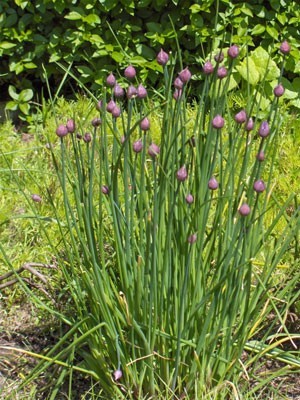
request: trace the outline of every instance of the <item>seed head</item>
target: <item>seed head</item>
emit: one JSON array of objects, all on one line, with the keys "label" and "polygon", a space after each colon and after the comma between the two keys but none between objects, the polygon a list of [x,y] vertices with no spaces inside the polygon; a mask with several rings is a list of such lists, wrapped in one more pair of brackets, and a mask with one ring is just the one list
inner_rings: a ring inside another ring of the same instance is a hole
[{"label": "seed head", "polygon": [[218,68],[217,73],[217,77],[221,79],[225,78],[227,76],[228,72],[226,67],[222,66]]},{"label": "seed head", "polygon": [[264,138],[268,136],[270,132],[270,129],[269,125],[267,121],[262,121],[259,128],[259,135]]},{"label": "seed head", "polygon": [[159,64],[163,66],[166,65],[169,59],[169,55],[162,49],[161,49],[156,58],[156,59],[158,63]]},{"label": "seed head", "polygon": [[186,68],[181,71],[178,75],[181,80],[183,83],[187,83],[191,78],[192,75],[187,66]]},{"label": "seed head", "polygon": [[116,98],[121,98],[123,97],[125,93],[123,88],[117,83],[114,87],[114,90],[113,91]]},{"label": "seed head", "polygon": [[196,242],[197,238],[197,234],[195,233],[193,234],[188,237],[188,241],[190,244],[194,244]]},{"label": "seed head", "polygon": [[111,113],[114,108],[116,105],[116,104],[112,99],[107,103],[106,110]]},{"label": "seed head", "polygon": [[209,179],[208,183],[208,187],[210,190],[214,190],[218,189],[219,185],[218,181],[214,178],[216,177],[213,177]]},{"label": "seed head", "polygon": [[263,180],[258,180],[254,182],[253,187],[254,191],[258,192],[256,193],[260,193],[262,192],[266,189],[265,184]]},{"label": "seed head", "polygon": [[66,126],[62,124],[61,124],[57,127],[56,132],[57,136],[62,137],[66,136],[69,132]]},{"label": "seed head", "polygon": [[240,124],[244,123],[247,119],[247,115],[245,110],[242,110],[236,114],[234,118],[237,123]]},{"label": "seed head", "polygon": [[206,61],[204,65],[203,66],[203,73],[207,75],[209,75],[213,73],[214,69],[214,68],[211,62],[210,61]]},{"label": "seed head", "polygon": [[237,58],[239,54],[239,46],[235,45],[233,45],[229,47],[228,52],[228,56],[233,59]]},{"label": "seed head", "polygon": [[273,91],[275,96],[277,97],[281,97],[284,94],[285,90],[282,84],[277,84],[279,85],[275,86],[274,91]]},{"label": "seed head", "polygon": [[185,165],[183,166],[177,171],[176,176],[178,181],[183,182],[187,179],[188,175],[187,170],[185,166]]},{"label": "seed head", "polygon": [[141,139],[140,139],[136,141],[135,141],[132,146],[133,146],[133,150],[136,154],[137,153],[141,152],[143,148],[143,144]]},{"label": "seed head", "polygon": [[141,130],[146,131],[150,129],[150,122],[148,118],[146,117],[142,119],[140,123],[140,126]]},{"label": "seed head", "polygon": [[225,124],[223,117],[221,115],[217,115],[213,118],[212,122],[212,126],[217,129],[221,129],[224,125],[224,122]]},{"label": "seed head", "polygon": [[141,84],[139,84],[137,90],[137,97],[141,99],[146,98],[147,96],[147,91],[145,87]]},{"label": "seed head", "polygon": [[127,79],[134,79],[136,76],[136,72],[135,68],[131,65],[129,66],[125,69],[124,74]]},{"label": "seed head", "polygon": [[249,215],[251,210],[249,205],[247,203],[243,203],[240,207],[239,210],[238,210],[241,216],[245,216]]},{"label": "seed head", "polygon": [[107,76],[106,81],[107,85],[111,87],[114,87],[116,83],[116,79],[114,75],[112,74],[114,73],[111,73]]},{"label": "seed head", "polygon": [[37,194],[32,194],[31,197],[34,202],[40,203],[42,200],[42,198]]},{"label": "seed head", "polygon": [[159,156],[160,150],[159,146],[158,146],[154,143],[153,143],[149,146],[148,151],[149,156],[153,158],[154,160],[158,154]]},{"label": "seed head", "polygon": [[194,198],[192,194],[190,194],[190,193],[186,195],[185,199],[187,204],[192,204],[194,202]]},{"label": "seed head", "polygon": [[66,127],[69,133],[74,133],[76,127],[75,125],[75,121],[73,119],[69,119],[66,124]]},{"label": "seed head", "polygon": [[290,53],[291,47],[287,41],[285,40],[281,43],[280,48],[280,50],[282,54],[286,55]]}]

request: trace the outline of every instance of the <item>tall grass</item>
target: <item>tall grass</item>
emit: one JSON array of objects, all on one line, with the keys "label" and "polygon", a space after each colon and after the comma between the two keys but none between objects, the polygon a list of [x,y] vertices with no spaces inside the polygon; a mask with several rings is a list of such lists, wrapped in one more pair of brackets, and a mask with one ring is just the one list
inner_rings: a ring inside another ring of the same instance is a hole
[{"label": "tall grass", "polygon": [[[281,118],[276,96],[270,108],[267,124],[257,118],[259,108],[256,93],[249,93],[245,117],[228,106],[228,85],[237,60],[228,56],[226,60],[229,75],[222,80],[217,77],[217,67],[204,78],[203,90],[194,106],[196,118],[191,120],[187,112],[188,93],[193,81],[188,79],[174,100],[172,85],[176,71],[175,59],[163,66],[164,78],[159,93],[159,104],[134,96],[118,102],[121,110],[120,116],[114,118],[106,108],[113,96],[113,89],[104,89],[98,107],[100,120],[86,136],[86,121],[73,115],[77,130],[57,139],[60,147],[59,155],[51,146],[52,166],[55,170],[64,202],[58,206],[50,189],[46,196],[59,226],[62,252],[53,248],[63,275],[67,294],[72,300],[72,314],[60,309],[54,312],[71,328],[42,360],[25,383],[34,379],[53,363],[63,367],[50,398],[54,399],[62,382],[69,376],[69,393],[71,398],[73,372],[77,370],[92,377],[105,398],[148,398],[159,395],[163,398],[200,398],[206,394],[223,397],[238,391],[236,386],[245,370],[243,363],[254,363],[257,357],[241,358],[245,349],[252,354],[266,354],[286,341],[300,337],[284,329],[285,314],[298,295],[291,290],[296,281],[296,276],[281,286],[276,281],[276,269],[287,252],[293,252],[294,261],[299,263],[299,254],[293,250],[299,234],[299,210],[293,192],[285,204],[278,204],[271,190]],[[281,354],[286,364],[299,369],[299,359]],[[265,325],[266,316],[276,314],[270,327]],[[150,119],[159,116],[160,125],[154,129]],[[279,322],[283,331],[274,337],[274,326]],[[293,204],[293,215],[287,215],[287,208]],[[254,127],[247,125],[250,115],[254,120]],[[145,116],[150,122],[150,128],[145,130]],[[61,206],[66,214],[63,220],[59,215]],[[264,151],[265,161],[256,155]],[[252,186],[259,180],[260,191]],[[47,235],[43,221],[39,219],[42,228]],[[280,232],[275,230],[280,222]],[[269,345],[270,336],[274,344]],[[262,127],[269,128],[269,134]]]}]

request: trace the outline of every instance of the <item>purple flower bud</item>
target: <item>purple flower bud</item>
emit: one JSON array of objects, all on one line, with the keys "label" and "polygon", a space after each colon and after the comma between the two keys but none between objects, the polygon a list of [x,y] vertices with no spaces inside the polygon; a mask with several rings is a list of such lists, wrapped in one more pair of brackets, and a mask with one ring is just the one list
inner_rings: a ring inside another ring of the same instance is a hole
[{"label": "purple flower bud", "polygon": [[107,76],[106,81],[107,85],[111,87],[114,87],[116,83],[116,79],[114,75],[112,74],[114,73],[111,73]]},{"label": "purple flower bud", "polygon": [[69,133],[74,133],[75,129],[75,121],[73,119],[69,119],[66,124],[66,127]]},{"label": "purple flower bud", "polygon": [[187,179],[188,175],[187,170],[185,166],[183,166],[177,171],[176,176],[177,180],[181,182],[185,181]]},{"label": "purple flower bud", "polygon": [[262,192],[266,189],[265,184],[263,180],[258,180],[254,182],[253,187],[254,191],[258,192],[256,193],[260,193]]},{"label": "purple flower bud", "polygon": [[221,63],[224,59],[224,54],[221,50],[219,53],[214,56],[214,60],[218,63]]},{"label": "purple flower bud", "polygon": [[121,111],[120,106],[119,108],[116,104],[115,106],[112,110],[111,113],[114,118],[118,118],[121,114]]},{"label": "purple flower bud", "polygon": [[212,126],[217,129],[219,129],[223,127],[225,122],[224,121],[223,117],[221,115],[217,115],[213,118],[212,122]]},{"label": "purple flower bud", "polygon": [[148,118],[146,117],[142,119],[140,123],[140,126],[141,130],[146,131],[150,129],[150,122]]},{"label": "purple flower bud", "polygon": [[124,89],[118,84],[117,84],[114,86],[114,90],[113,91],[116,98],[121,98],[123,97],[125,93],[124,94]]},{"label": "purple flower bud", "polygon": [[156,157],[160,152],[160,147],[153,143],[149,146],[148,151],[149,156],[153,158],[154,160]]},{"label": "purple flower bud", "polygon": [[136,154],[137,153],[141,152],[143,148],[143,144],[141,139],[140,139],[136,141],[135,141],[132,146],[133,146],[133,150]]},{"label": "purple flower bud", "polygon": [[213,73],[214,69],[214,68],[211,62],[210,61],[206,61],[204,65],[203,66],[203,73],[207,75],[209,75]]},{"label": "purple flower bud", "polygon": [[174,93],[173,94],[173,98],[177,101],[182,95],[182,90],[175,89]]},{"label": "purple flower bud", "polygon": [[245,216],[249,215],[251,210],[248,204],[247,203],[243,203],[240,207],[239,210],[238,210],[241,216]]},{"label": "purple flower bud", "polygon": [[120,139],[121,144],[124,144],[126,139],[125,135],[124,137],[123,135]]},{"label": "purple flower bud", "polygon": [[108,186],[104,185],[101,187],[101,189],[102,193],[106,195],[108,195],[109,194],[109,190]]},{"label": "purple flower bud", "polygon": [[257,153],[256,157],[259,162],[261,162],[265,160],[265,154],[263,150],[261,150]]},{"label": "purple flower bud", "polygon": [[121,370],[119,369],[115,370],[113,373],[113,377],[115,381],[117,381],[121,379],[123,375]]},{"label": "purple flower bud", "polygon": [[280,48],[281,53],[285,55],[290,53],[291,47],[287,41],[285,40],[281,43]]},{"label": "purple flower bud", "polygon": [[270,129],[269,125],[267,121],[262,121],[259,128],[259,135],[264,138],[268,136],[270,132]]},{"label": "purple flower bud", "polygon": [[83,137],[83,141],[86,143],[90,143],[92,139],[92,137],[90,133],[85,133]]},{"label": "purple flower bud", "polygon": [[102,108],[103,103],[102,100],[99,100],[96,105],[97,110],[101,110]]},{"label": "purple flower bud", "polygon": [[91,122],[92,126],[96,128],[97,126],[98,128],[101,124],[102,123],[101,118],[97,117],[95,117]]},{"label": "purple flower bud", "polygon": [[221,79],[225,78],[227,76],[228,72],[226,68],[227,67],[222,66],[218,68],[217,73],[217,77]]},{"label": "purple flower bud", "polygon": [[186,68],[181,71],[178,75],[181,80],[183,83],[187,83],[191,78],[192,75],[187,66]]},{"label": "purple flower bud", "polygon": [[125,77],[129,79],[134,79],[136,76],[136,72],[135,68],[131,65],[127,67],[124,72]]},{"label": "purple flower bud", "polygon": [[275,96],[277,97],[281,97],[284,94],[285,90],[282,84],[278,84],[274,89],[274,91],[273,91]]},{"label": "purple flower bud", "polygon": [[254,126],[254,122],[252,118],[250,117],[246,123],[245,125],[245,129],[248,131],[249,131],[253,130]]},{"label": "purple flower bud", "polygon": [[40,203],[42,200],[42,198],[37,194],[32,194],[31,197],[34,202]]},{"label": "purple flower bud", "polygon": [[147,96],[147,91],[145,87],[141,84],[139,84],[137,90],[137,97],[141,99],[146,98]]},{"label": "purple flower bud", "polygon": [[116,103],[112,100],[111,100],[107,103],[106,110],[111,113],[114,108],[116,105]]},{"label": "purple flower bud", "polygon": [[130,85],[127,90],[127,91],[126,95],[128,99],[132,99],[132,98],[136,97],[137,93],[137,89],[132,85]]},{"label": "purple flower bud", "polygon": [[192,204],[194,202],[194,198],[192,194],[187,194],[185,198],[187,204]]},{"label": "purple flower bud", "polygon": [[237,123],[240,124],[244,123],[246,121],[247,117],[246,111],[244,110],[242,110],[236,114],[234,118]]},{"label": "purple flower bud", "polygon": [[159,64],[163,66],[166,65],[169,59],[169,55],[162,49],[161,49],[156,58],[156,59],[158,63]]},{"label": "purple flower bud", "polygon": [[233,45],[229,47],[228,52],[228,56],[233,59],[235,59],[239,54],[239,46],[235,45]]},{"label": "purple flower bud", "polygon": [[179,90],[181,90],[183,88],[184,84],[182,80],[181,80],[179,76],[174,80],[174,87]]},{"label": "purple flower bud", "polygon": [[56,132],[57,136],[62,137],[66,136],[69,132],[66,126],[62,124],[61,124],[57,127]]},{"label": "purple flower bud", "polygon": [[208,187],[210,190],[214,190],[218,189],[219,185],[218,181],[214,178],[216,177],[213,177],[209,179],[208,183]]},{"label": "purple flower bud", "polygon": [[197,234],[195,233],[193,234],[188,237],[188,241],[190,244],[194,244],[196,242],[197,238]]}]

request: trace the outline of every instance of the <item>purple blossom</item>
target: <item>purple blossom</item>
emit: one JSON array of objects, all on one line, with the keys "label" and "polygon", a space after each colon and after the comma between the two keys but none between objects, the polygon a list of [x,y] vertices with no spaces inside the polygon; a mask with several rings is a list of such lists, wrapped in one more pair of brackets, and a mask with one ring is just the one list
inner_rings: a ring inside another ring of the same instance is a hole
[{"label": "purple blossom", "polygon": [[192,75],[187,66],[186,68],[181,71],[178,75],[181,80],[183,83],[187,83],[191,78]]},{"label": "purple blossom", "polygon": [[265,184],[263,180],[258,180],[254,182],[253,186],[254,192],[255,190],[258,194],[259,193],[263,192],[266,188]]},{"label": "purple blossom", "polygon": [[188,175],[187,170],[185,166],[183,166],[177,171],[176,176],[177,180],[181,182],[183,182],[187,179]]},{"label": "purple blossom", "polygon": [[161,49],[156,58],[156,59],[158,63],[159,64],[163,66],[166,65],[169,59],[169,55],[162,49]]},{"label": "purple blossom", "polygon": [[62,124],[61,124],[57,127],[56,132],[57,136],[62,137],[66,136],[69,132],[66,126]]},{"label": "purple blossom", "polygon": [[103,105],[103,101],[101,100],[99,100],[96,105],[97,110],[101,110]]},{"label": "purple blossom", "polygon": [[69,133],[74,133],[76,127],[75,125],[75,121],[72,119],[68,119],[67,124],[66,122],[66,127]]},{"label": "purple blossom", "polygon": [[101,190],[103,194],[108,195],[109,194],[109,190],[108,186],[104,185],[102,185]]},{"label": "purple blossom", "polygon": [[215,177],[213,177],[209,179],[208,183],[208,187],[210,190],[214,190],[218,189],[219,185],[219,184]]},{"label": "purple blossom", "polygon": [[83,141],[86,143],[90,143],[92,139],[92,138],[91,134],[87,132],[88,133],[85,133],[83,137]]},{"label": "purple blossom", "polygon": [[188,241],[190,244],[194,244],[196,242],[197,238],[197,234],[195,233],[193,234],[192,234],[188,237]]},{"label": "purple blossom", "polygon": [[237,123],[240,124],[244,123],[247,119],[247,115],[245,110],[242,110],[236,114],[234,118]]},{"label": "purple blossom", "polygon": [[174,80],[174,87],[179,90],[181,90],[183,88],[184,84],[182,80],[181,80],[179,76]]},{"label": "purple blossom", "polygon": [[221,115],[217,115],[213,118],[212,123],[212,125],[214,128],[219,129],[223,127],[225,122],[222,116]]},{"label": "purple blossom", "polygon": [[160,153],[160,149],[159,146],[158,146],[154,143],[150,144],[150,145],[148,149],[148,152],[149,156],[153,158],[154,160],[159,153]]},{"label": "purple blossom", "polygon": [[42,200],[42,198],[37,194],[32,194],[31,197],[34,202],[40,203]]},{"label": "purple blossom", "polygon": [[111,87],[115,86],[116,82],[116,79],[114,75],[112,74],[114,73],[111,73],[107,76],[106,81],[107,85]]},{"label": "purple blossom", "polygon": [[147,91],[145,87],[141,84],[139,84],[137,90],[137,97],[141,99],[146,98],[147,96]]},{"label": "purple blossom", "polygon": [[185,199],[187,204],[192,204],[194,202],[194,198],[192,194],[190,194],[190,193],[186,195]]},{"label": "purple blossom", "polygon": [[280,48],[280,50],[282,54],[286,55],[290,53],[291,47],[287,41],[285,40],[281,43]]},{"label": "purple blossom", "polygon": [[133,146],[133,151],[136,153],[138,153],[142,151],[143,147],[143,143],[141,139],[140,139],[136,141],[135,141],[132,146]]},{"label": "purple blossom", "polygon": [[100,126],[102,122],[101,119],[102,118],[96,117],[92,119],[91,123],[94,128],[95,126],[95,128]]},{"label": "purple blossom", "polygon": [[207,75],[209,75],[213,73],[214,69],[214,68],[211,62],[210,61],[206,61],[203,66],[203,73]]},{"label": "purple blossom", "polygon": [[123,375],[121,370],[119,369],[115,370],[113,373],[113,377],[115,381],[117,381],[121,379]]},{"label": "purple blossom", "polygon": [[124,74],[127,79],[134,79],[136,76],[136,72],[135,68],[131,65],[129,66],[125,69]]},{"label": "purple blossom", "polygon": [[265,154],[263,150],[261,150],[257,153],[256,157],[259,162],[261,162],[265,160]]},{"label": "purple blossom", "polygon": [[269,125],[267,121],[262,121],[259,128],[259,135],[264,138],[268,136],[270,132],[270,128]]},{"label": "purple blossom", "polygon": [[126,95],[128,99],[131,99],[135,97],[136,95],[137,97],[137,89],[132,85],[130,85],[127,90]]},{"label": "purple blossom", "polygon": [[214,59],[217,63],[221,63],[224,59],[224,53],[221,51],[215,55],[214,58]]},{"label": "purple blossom", "polygon": [[218,67],[217,72],[217,77],[221,79],[225,78],[227,76],[228,72],[226,67],[222,66],[220,67]]},{"label": "purple blossom", "polygon": [[273,89],[274,94],[276,97],[280,97],[284,94],[285,90],[285,89],[282,84],[277,84],[279,85],[275,86],[274,91]]},{"label": "purple blossom", "polygon": [[114,87],[114,90],[113,91],[116,98],[121,98],[123,97],[125,93],[123,88],[117,83]]},{"label": "purple blossom", "polygon": [[241,216],[245,216],[249,215],[251,211],[250,207],[247,203],[243,203],[240,207],[239,210],[238,210]]},{"label": "purple blossom", "polygon": [[245,128],[248,132],[249,131],[253,130],[254,126],[254,122],[252,118],[251,116],[245,124]]},{"label": "purple blossom", "polygon": [[173,94],[173,98],[177,101],[182,95],[182,90],[175,89]]},{"label": "purple blossom", "polygon": [[233,59],[236,59],[234,58],[238,57],[239,53],[239,46],[235,45],[233,45],[229,47],[228,52],[228,56]]},{"label": "purple blossom", "polygon": [[118,118],[121,114],[121,110],[119,106],[115,105],[116,106],[112,109],[111,113],[114,118]]},{"label": "purple blossom", "polygon": [[140,126],[141,130],[146,131],[150,129],[150,122],[148,118],[146,117],[142,119],[140,123]]},{"label": "purple blossom", "polygon": [[112,99],[107,103],[106,110],[111,113],[114,108],[116,105],[116,104]]}]

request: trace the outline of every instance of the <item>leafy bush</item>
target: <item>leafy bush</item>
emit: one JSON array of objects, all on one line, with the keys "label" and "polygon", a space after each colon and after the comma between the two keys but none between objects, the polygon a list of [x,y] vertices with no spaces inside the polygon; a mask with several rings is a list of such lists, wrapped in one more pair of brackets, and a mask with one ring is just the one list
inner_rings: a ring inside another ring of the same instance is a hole
[{"label": "leafy bush", "polygon": [[[102,91],[103,98],[97,104],[100,115],[91,121],[91,112],[81,119],[75,114],[66,122],[57,114],[57,136],[52,132],[48,139],[52,163],[51,171],[55,172],[63,198],[64,218],[59,217],[62,204],[56,202],[56,193],[46,188],[42,197],[52,208],[52,217],[58,224],[63,256],[53,244],[53,252],[64,277],[66,294],[72,301],[75,313],[51,306],[52,312],[69,326],[69,330],[48,352],[29,378],[34,379],[53,363],[62,368],[51,398],[55,398],[60,384],[70,371],[70,389],[73,372],[78,371],[90,375],[99,387],[107,398],[149,398],[160,394],[164,398],[175,398],[185,394],[191,399],[208,393],[226,399],[239,381],[241,373],[257,360],[255,355],[239,363],[243,350],[274,356],[295,367],[300,367],[298,358],[280,350],[281,343],[299,337],[288,332],[273,334],[276,323],[284,324],[285,315],[297,296],[292,289],[299,276],[291,277],[284,287],[276,284],[276,270],[285,254],[292,254],[295,266],[300,260],[294,246],[299,230],[299,210],[293,192],[285,204],[279,205],[272,191],[272,183],[281,117],[278,108],[278,98],[274,96],[264,120],[257,118],[260,100],[250,87],[247,107],[237,113],[228,105],[228,88],[234,67],[243,67],[239,60],[229,58],[227,76],[220,80],[217,66],[207,73],[201,97],[195,105],[196,118],[190,119],[187,113],[187,102],[191,84],[189,68],[182,69],[176,82],[177,91],[173,92],[172,87],[176,70],[173,63],[164,67],[164,81],[161,85],[159,105],[153,106],[152,100],[133,93],[132,83],[128,81],[126,102],[115,97],[115,86]],[[47,225],[33,202],[32,210],[41,229],[47,234]],[[151,126],[151,116],[160,115],[159,126]],[[11,172],[22,191],[22,177]],[[271,324],[264,321],[271,312],[276,316]],[[13,269],[0,244],[6,264]],[[290,206],[294,207],[289,217],[285,210]],[[279,233],[275,231],[280,222],[284,227]],[[268,73],[267,67],[263,74],[265,81]],[[42,189],[42,180],[35,183]],[[23,283],[24,289],[30,294],[28,287]]]},{"label": "leafy bush", "polygon": [[300,70],[299,43],[300,4],[296,1],[277,0],[268,2],[257,0],[250,3],[222,0],[218,1],[212,0],[199,1],[181,0],[130,1],[124,0],[85,0],[78,2],[70,1],[38,0],[34,2],[22,0],[2,0],[0,7],[0,51],[1,61],[0,74],[2,83],[8,82],[20,89],[31,88],[32,84],[43,80],[43,71],[58,84],[62,75],[55,62],[73,63],[77,76],[92,88],[97,89],[101,86],[105,73],[117,64],[121,67],[129,63],[139,67],[141,78],[154,84],[158,78],[158,72],[163,70],[152,60],[161,46],[166,50],[176,51],[175,35],[181,44],[183,61],[196,73],[209,52],[218,47],[221,41],[227,45],[233,42],[242,45],[256,46],[261,45],[268,53],[273,52],[271,44],[288,38],[293,47],[291,54],[286,65],[287,77],[291,81]]}]

